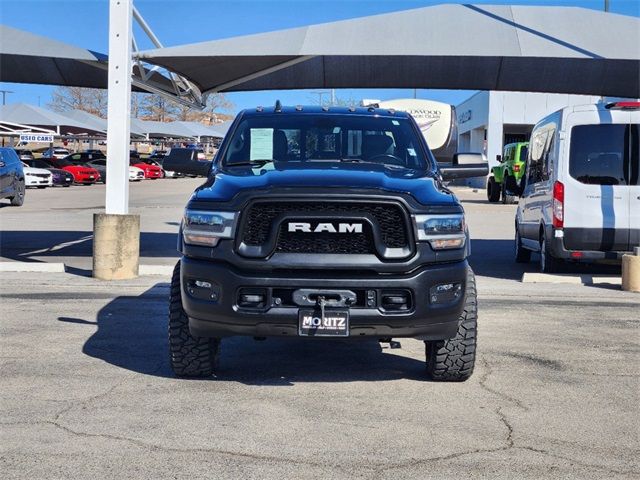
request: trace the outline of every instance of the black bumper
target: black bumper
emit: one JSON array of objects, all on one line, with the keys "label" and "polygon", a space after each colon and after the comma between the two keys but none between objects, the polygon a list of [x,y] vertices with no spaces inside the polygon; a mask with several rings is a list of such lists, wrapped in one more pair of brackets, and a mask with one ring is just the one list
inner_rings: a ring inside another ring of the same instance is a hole
[{"label": "black bumper", "polygon": [[[592,263],[621,263],[622,256],[631,252],[627,251],[629,234],[629,230],[620,229],[616,231],[608,232],[602,229],[564,229],[562,237],[557,237],[554,229],[551,228],[549,242],[552,255],[556,258],[573,261]],[[624,241],[614,241],[615,236],[624,237]]]},{"label": "black bumper", "polygon": [[[251,274],[234,270],[225,263],[183,257],[181,261],[181,281],[183,306],[189,318],[189,326],[193,335],[203,337],[219,337],[239,335],[252,336],[298,336],[298,306],[286,302],[276,303],[279,293],[288,289],[341,289],[376,292],[376,305],[370,306],[366,303],[350,307],[350,336],[397,337],[413,337],[425,340],[435,340],[451,338],[455,336],[463,307],[468,265],[466,261],[424,267],[409,275],[351,274],[338,274],[321,270],[308,272]],[[402,312],[385,310],[379,302],[384,291],[402,290],[410,293],[412,300],[410,308]],[[247,288],[260,288],[267,292],[267,303],[262,309],[249,309],[238,307],[238,291]],[[442,303],[433,303],[430,298],[430,291],[434,286],[456,282],[461,285],[462,294],[453,299],[448,299]],[[211,283],[211,291],[199,291],[190,287],[195,281]]]}]

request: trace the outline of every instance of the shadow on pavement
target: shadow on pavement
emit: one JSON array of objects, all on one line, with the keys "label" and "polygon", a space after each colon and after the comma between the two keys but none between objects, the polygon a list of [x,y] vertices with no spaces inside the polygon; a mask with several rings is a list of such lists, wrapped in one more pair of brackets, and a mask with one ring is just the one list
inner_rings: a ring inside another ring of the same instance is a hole
[{"label": "shadow on pavement", "polygon": [[[0,256],[13,260],[28,262],[35,262],[42,261],[33,257],[91,257],[93,246],[93,231],[38,231],[4,230],[0,235]],[[140,257],[178,257],[177,246],[177,233],[159,232],[141,232],[140,241]]]},{"label": "shadow on pavement", "polygon": [[[469,261],[476,275],[503,279],[520,280],[524,272],[539,272],[539,254],[533,253],[530,262],[523,264],[516,263],[514,257],[514,240],[508,239],[471,239],[471,256]],[[559,273],[582,275],[621,275],[621,265],[590,264],[584,263],[566,263]]]},{"label": "shadow on pavement", "polygon": [[[258,342],[252,338],[235,337],[223,340],[218,377],[212,379],[235,381],[250,385],[292,385],[297,382],[333,382],[378,381],[402,379],[424,380],[424,361],[401,356],[402,350],[392,350],[374,340],[343,340],[284,338],[271,338]],[[139,296],[121,296],[112,300],[100,310],[95,320],[64,317],[58,317],[59,321],[78,324],[97,325],[97,330],[84,344],[83,353],[124,369],[144,374],[165,377],[175,377],[168,363],[167,321],[169,284],[160,282]],[[407,339],[401,342],[415,342]]]}]

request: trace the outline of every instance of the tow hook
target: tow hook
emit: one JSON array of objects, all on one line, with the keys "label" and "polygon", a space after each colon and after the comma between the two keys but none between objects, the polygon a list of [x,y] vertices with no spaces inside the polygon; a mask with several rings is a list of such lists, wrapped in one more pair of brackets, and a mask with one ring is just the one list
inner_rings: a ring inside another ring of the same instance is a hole
[{"label": "tow hook", "polygon": [[382,344],[383,343],[388,343],[390,349],[402,349],[401,344],[399,341],[395,341],[391,338],[381,338],[377,341]]}]

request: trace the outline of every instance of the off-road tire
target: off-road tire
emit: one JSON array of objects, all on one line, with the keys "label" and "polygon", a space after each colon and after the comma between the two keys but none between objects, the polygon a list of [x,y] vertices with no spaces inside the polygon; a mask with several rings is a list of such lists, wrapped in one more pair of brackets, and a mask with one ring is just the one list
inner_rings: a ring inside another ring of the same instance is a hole
[{"label": "off-road tire", "polygon": [[515,233],[515,259],[516,263],[526,263],[530,262],[531,256],[532,251],[523,247],[520,235],[518,230],[516,226]]},{"label": "off-road tire", "polygon": [[16,191],[15,195],[13,197],[9,197],[10,203],[13,206],[22,206],[24,202],[25,194],[25,186],[24,181],[19,181],[21,182],[17,182]]},{"label": "off-road tire", "polygon": [[454,338],[441,341],[425,341],[426,361],[426,372],[429,379],[437,381],[460,382],[467,380],[473,374],[476,354],[477,330],[477,297],[475,279],[472,269],[468,268],[464,310],[460,316],[458,331]]},{"label": "off-road tire", "polygon": [[213,338],[201,338],[192,336],[189,330],[188,318],[183,308],[181,297],[180,274],[180,261],[174,269],[171,284],[169,311],[169,353],[171,366],[175,374],[180,377],[210,377],[215,373],[220,347],[220,340]]},{"label": "off-road tire", "polygon": [[540,271],[543,273],[557,273],[561,271],[563,266],[562,260],[553,257],[549,249],[545,238],[543,233],[540,244]]},{"label": "off-road tire", "polygon": [[500,196],[501,190],[499,184],[496,182],[494,177],[490,177],[487,183],[487,195],[488,201],[494,203],[500,201]]},{"label": "off-road tire", "polygon": [[514,204],[518,202],[518,198],[516,196],[507,194],[507,177],[506,174],[503,181],[502,190],[502,203],[505,204]]}]

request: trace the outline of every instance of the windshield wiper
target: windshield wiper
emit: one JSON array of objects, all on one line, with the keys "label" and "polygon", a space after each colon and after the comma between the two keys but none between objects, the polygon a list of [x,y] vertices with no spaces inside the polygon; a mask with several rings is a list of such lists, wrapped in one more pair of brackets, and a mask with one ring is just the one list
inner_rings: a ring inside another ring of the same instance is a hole
[{"label": "windshield wiper", "polygon": [[253,165],[258,166],[262,166],[268,163],[273,163],[274,159],[255,159],[255,160],[236,162],[230,163],[226,162],[225,166],[229,167],[242,166],[251,166]]}]

